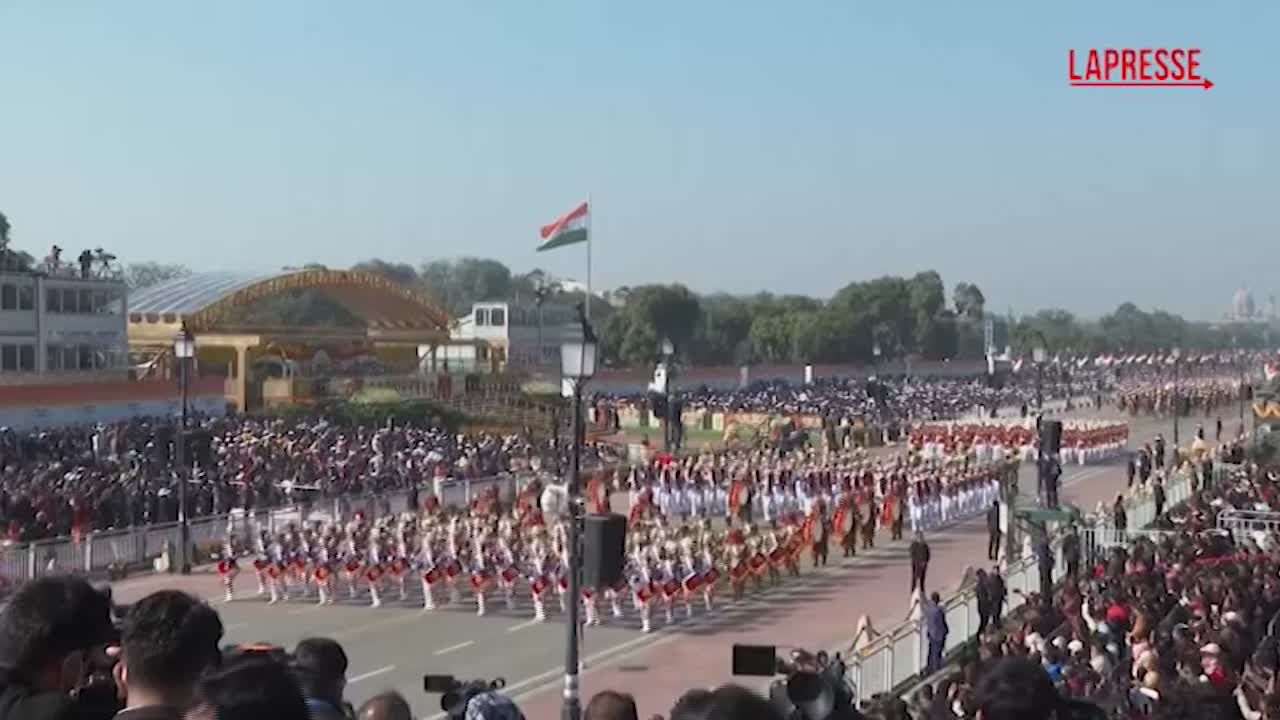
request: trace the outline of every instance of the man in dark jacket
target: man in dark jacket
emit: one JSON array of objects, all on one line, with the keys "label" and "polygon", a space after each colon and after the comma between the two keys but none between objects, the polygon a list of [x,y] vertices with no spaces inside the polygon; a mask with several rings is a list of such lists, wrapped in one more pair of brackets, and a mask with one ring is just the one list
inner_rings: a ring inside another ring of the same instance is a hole
[{"label": "man in dark jacket", "polygon": [[911,589],[913,593],[918,589],[924,593],[926,586],[927,567],[930,560],[930,549],[925,539],[922,531],[918,531],[910,547],[911,577]]},{"label": "man in dark jacket", "polygon": [[223,626],[217,612],[196,597],[173,589],[150,594],[131,607],[122,623],[120,658],[113,671],[116,686],[125,699],[126,707],[116,715],[116,720],[181,720],[183,714],[194,702],[195,688],[202,674],[220,664]]},{"label": "man in dark jacket", "polygon": [[991,506],[987,512],[986,521],[988,536],[988,559],[996,562],[999,558],[1000,546],[1002,535],[1000,520],[1000,505],[999,501],[993,501]]},{"label": "man in dark jacket", "polygon": [[301,640],[295,649],[295,674],[305,697],[311,720],[344,720],[350,715],[344,697],[348,659],[342,646],[330,638],[308,638]]},{"label": "man in dark jacket", "polygon": [[989,580],[985,570],[977,569],[975,576],[975,585],[974,590],[979,618],[979,623],[976,634],[979,638],[983,635],[991,621],[991,615],[992,605],[990,592],[991,588]]},{"label": "man in dark jacket", "polygon": [[940,603],[940,595],[935,591],[930,596],[923,609],[923,622],[926,634],[928,648],[925,672],[926,677],[941,669],[944,649],[949,630],[946,619],[945,612]]}]

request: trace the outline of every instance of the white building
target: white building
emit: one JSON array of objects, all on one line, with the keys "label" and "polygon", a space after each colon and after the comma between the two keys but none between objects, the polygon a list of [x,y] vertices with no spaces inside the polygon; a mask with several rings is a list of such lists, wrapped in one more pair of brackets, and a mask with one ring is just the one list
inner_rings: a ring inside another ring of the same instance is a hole
[{"label": "white building", "polygon": [[573,320],[573,314],[561,307],[543,306],[540,330],[538,309],[531,307],[514,306],[506,302],[479,302],[473,304],[471,312],[457,320],[450,337],[458,343],[439,349],[437,359],[447,361],[451,370],[458,366],[492,368],[498,371],[544,367],[558,368],[560,345],[570,339],[581,339],[581,330]]},{"label": "white building", "polygon": [[0,385],[116,379],[125,379],[128,373],[125,301],[126,286],[119,280],[93,277],[83,278],[68,271],[51,275],[28,271],[0,270]]}]

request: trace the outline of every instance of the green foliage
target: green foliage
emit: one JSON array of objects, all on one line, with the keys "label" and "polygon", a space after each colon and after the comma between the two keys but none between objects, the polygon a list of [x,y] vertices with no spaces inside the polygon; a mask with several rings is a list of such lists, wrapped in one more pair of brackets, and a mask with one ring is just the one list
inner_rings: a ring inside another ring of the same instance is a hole
[{"label": "green foliage", "polygon": [[440,426],[455,432],[468,420],[466,416],[450,408],[426,401],[403,401],[399,402],[335,402],[318,405],[291,405],[273,409],[263,415],[278,418],[287,422],[309,422],[321,419],[343,427],[384,427],[390,417],[398,425],[410,425],[419,427]]}]

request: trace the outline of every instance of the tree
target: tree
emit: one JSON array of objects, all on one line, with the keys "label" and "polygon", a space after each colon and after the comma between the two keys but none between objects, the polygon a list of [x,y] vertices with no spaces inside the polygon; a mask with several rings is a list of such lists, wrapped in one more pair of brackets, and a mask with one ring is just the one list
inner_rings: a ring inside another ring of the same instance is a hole
[{"label": "tree", "polygon": [[420,279],[416,270],[410,264],[389,262],[374,258],[352,266],[352,270],[368,272],[379,275],[407,287],[417,287],[420,283]]},{"label": "tree", "polygon": [[124,271],[124,278],[126,285],[131,292],[163,283],[176,278],[189,276],[193,273],[187,266],[175,264],[163,264],[149,261],[127,264]]},{"label": "tree", "polygon": [[975,321],[983,321],[985,313],[985,297],[977,285],[965,282],[959,282],[953,290],[953,301],[955,312],[960,318]]}]

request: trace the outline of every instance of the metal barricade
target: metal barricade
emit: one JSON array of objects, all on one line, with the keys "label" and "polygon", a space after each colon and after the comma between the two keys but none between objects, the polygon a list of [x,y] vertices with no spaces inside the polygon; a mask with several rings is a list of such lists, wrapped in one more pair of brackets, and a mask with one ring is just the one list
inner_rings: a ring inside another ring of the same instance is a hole
[{"label": "metal barricade", "polygon": [[[137,568],[151,565],[155,559],[179,546],[181,533],[178,523],[171,522],[84,534],[78,541],[65,537],[0,547],[0,594],[30,579],[56,573],[102,573],[112,566]],[[367,517],[409,511],[410,491],[396,490],[387,493],[320,499],[249,511],[238,509],[228,513],[191,519],[188,524],[189,540],[195,546],[221,546],[230,532],[247,543],[253,542],[259,529],[272,534],[283,531],[288,524],[314,520],[348,522],[358,511]],[[509,473],[490,477],[438,480],[428,492],[434,492],[445,507],[464,507],[480,494],[494,487],[503,503],[512,503],[528,479]]]},{"label": "metal barricade", "polygon": [[1234,536],[1251,535],[1259,533],[1269,536],[1280,532],[1280,512],[1236,509],[1232,509],[1221,512],[1218,519],[1218,528],[1231,532]]}]

